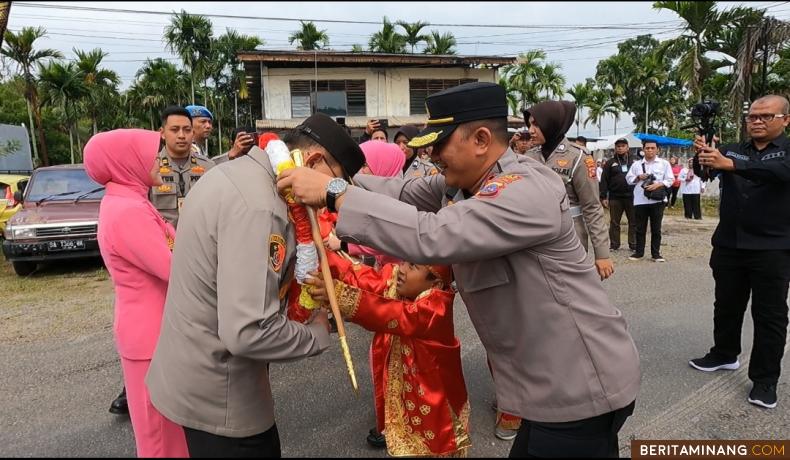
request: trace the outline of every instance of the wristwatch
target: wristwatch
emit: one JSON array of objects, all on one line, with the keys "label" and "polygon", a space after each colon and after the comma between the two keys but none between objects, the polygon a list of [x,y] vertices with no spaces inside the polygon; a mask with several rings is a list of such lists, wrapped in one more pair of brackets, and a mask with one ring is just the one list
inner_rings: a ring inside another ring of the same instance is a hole
[{"label": "wristwatch", "polygon": [[330,212],[337,212],[335,207],[336,199],[340,196],[346,191],[348,184],[344,179],[340,178],[334,178],[327,184],[326,191],[326,201],[327,207]]}]

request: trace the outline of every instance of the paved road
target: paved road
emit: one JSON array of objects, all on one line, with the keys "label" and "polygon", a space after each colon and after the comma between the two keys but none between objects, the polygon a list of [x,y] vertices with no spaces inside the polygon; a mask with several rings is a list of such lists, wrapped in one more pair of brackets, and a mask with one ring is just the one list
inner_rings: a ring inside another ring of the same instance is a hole
[{"label": "paved road", "polygon": [[[669,261],[665,264],[627,261],[625,251],[615,253],[617,273],[606,285],[614,303],[624,312],[642,357],[643,385],[635,414],[624,427],[621,438],[625,456],[630,438],[743,439],[790,439],[790,391],[786,375],[779,384],[780,407],[770,412],[749,405],[745,400],[750,387],[744,369],[710,376],[690,369],[686,360],[702,355],[710,345],[712,324],[712,280],[707,264],[710,231],[715,222],[683,223],[668,217],[664,254]],[[118,457],[133,456],[135,452],[129,420],[109,414],[106,409],[121,387],[120,369],[109,325],[100,330],[87,330],[67,340],[41,340],[29,343],[0,343],[0,456],[59,456]],[[349,335],[361,388],[359,398],[353,397],[337,347],[321,357],[297,363],[273,366],[272,376],[284,457],[383,457],[385,453],[368,448],[363,437],[374,423],[367,351],[370,334],[350,324]],[[462,341],[463,363],[472,406],[472,456],[506,456],[511,445],[493,437],[494,412],[490,409],[493,393],[483,351],[459,299],[455,311],[457,333]],[[751,349],[751,319],[745,321],[743,362]]]}]

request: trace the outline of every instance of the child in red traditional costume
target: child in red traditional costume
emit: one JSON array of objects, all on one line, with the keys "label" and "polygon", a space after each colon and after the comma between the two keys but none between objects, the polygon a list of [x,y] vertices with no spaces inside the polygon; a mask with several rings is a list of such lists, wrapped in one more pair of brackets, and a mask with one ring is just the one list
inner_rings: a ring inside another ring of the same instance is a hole
[{"label": "child in red traditional costume", "polygon": [[[371,357],[378,430],[385,434],[388,453],[393,456],[466,456],[470,443],[468,426],[469,404],[461,365],[460,343],[454,333],[452,275],[448,266],[418,265],[406,262],[385,265],[380,271],[348,260],[331,251],[327,253],[335,284],[338,303],[344,318],[376,333],[372,343]],[[310,291],[316,300],[327,298],[322,280],[312,279],[306,282],[313,285]],[[289,303],[289,318],[305,318],[310,316],[292,299]]]}]

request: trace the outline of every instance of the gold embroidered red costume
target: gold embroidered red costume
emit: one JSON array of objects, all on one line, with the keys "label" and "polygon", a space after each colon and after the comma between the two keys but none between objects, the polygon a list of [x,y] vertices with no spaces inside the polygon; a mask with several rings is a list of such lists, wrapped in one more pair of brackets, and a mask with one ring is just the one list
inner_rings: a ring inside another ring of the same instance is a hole
[{"label": "gold embroidered red costume", "polygon": [[[465,456],[471,444],[468,431],[469,405],[461,364],[460,343],[454,334],[453,313],[454,292],[436,289],[425,291],[414,300],[398,299],[396,292],[398,265],[388,263],[379,272],[368,266],[353,263],[332,252],[327,253],[335,282],[339,306],[344,318],[374,332],[371,353],[371,367],[373,378],[378,431],[385,433],[388,452],[391,456]],[[298,306],[289,300],[289,317],[304,320],[310,312],[299,312]]]}]

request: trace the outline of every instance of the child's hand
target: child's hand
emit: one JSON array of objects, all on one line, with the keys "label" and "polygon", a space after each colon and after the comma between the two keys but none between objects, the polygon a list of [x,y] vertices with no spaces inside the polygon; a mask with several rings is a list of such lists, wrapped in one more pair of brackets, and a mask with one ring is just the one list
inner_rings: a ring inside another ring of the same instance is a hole
[{"label": "child's hand", "polygon": [[305,284],[309,285],[308,291],[314,300],[323,305],[329,305],[329,300],[325,284],[323,280],[321,272],[316,271],[309,273],[310,277],[305,280]]}]

